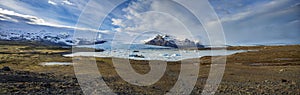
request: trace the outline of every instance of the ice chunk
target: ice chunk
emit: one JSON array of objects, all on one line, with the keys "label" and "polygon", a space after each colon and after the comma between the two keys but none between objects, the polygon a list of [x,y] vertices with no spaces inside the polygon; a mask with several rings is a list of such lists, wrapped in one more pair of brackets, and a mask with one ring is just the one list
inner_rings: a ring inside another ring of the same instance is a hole
[{"label": "ice chunk", "polygon": [[171,55],[167,54],[159,54],[160,56],[169,57]]},{"label": "ice chunk", "polygon": [[74,63],[68,62],[45,62],[43,63],[40,64],[44,66],[57,65],[72,65]]},{"label": "ice chunk", "polygon": [[173,57],[182,56],[180,54],[172,54],[171,57]]}]

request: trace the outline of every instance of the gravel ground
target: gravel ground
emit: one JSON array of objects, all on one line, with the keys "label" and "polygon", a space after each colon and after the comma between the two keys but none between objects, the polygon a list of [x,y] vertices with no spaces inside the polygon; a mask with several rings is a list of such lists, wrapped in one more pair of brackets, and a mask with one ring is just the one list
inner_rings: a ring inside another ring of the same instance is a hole
[{"label": "gravel ground", "polygon": [[[218,89],[215,93],[217,95],[224,95],[249,94],[253,95],[260,94],[275,95],[279,94],[288,95],[300,95],[300,45],[296,45],[292,46],[271,46],[267,47],[263,46],[257,47],[230,47],[231,50],[256,50],[253,51],[235,54],[227,57],[227,63],[224,75],[221,83]],[[63,57],[62,54],[70,51],[66,49],[56,48],[55,49],[47,47],[37,47],[18,45],[0,45],[0,94],[18,94],[22,95],[27,94],[83,94],[83,93],[75,76],[73,66],[41,66],[40,63],[45,62],[71,62],[73,59]],[[146,94],[159,95],[167,93],[173,87],[177,80],[180,70],[180,62],[169,62],[164,76],[155,84],[148,86],[138,86],[130,84],[125,81],[117,74],[110,58],[97,58],[99,70],[108,86],[117,94]],[[210,68],[211,57],[202,57],[201,62],[200,71],[197,82],[191,94],[200,94],[202,91],[207,79]],[[145,74],[151,69],[146,61],[139,61],[131,60],[131,65],[138,73]],[[93,88],[89,90],[98,90]]]}]

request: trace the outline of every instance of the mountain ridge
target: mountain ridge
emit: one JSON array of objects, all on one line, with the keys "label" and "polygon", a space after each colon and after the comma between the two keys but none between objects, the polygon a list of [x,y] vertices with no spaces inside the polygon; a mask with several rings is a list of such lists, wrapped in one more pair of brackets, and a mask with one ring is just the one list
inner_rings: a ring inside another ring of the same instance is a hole
[{"label": "mountain ridge", "polygon": [[204,48],[204,45],[200,44],[200,42],[198,42],[192,41],[186,38],[187,39],[181,40],[180,40],[175,37],[168,35],[161,35],[159,34],[157,35],[152,39],[145,42],[145,44],[152,45],[163,46],[175,48]]}]

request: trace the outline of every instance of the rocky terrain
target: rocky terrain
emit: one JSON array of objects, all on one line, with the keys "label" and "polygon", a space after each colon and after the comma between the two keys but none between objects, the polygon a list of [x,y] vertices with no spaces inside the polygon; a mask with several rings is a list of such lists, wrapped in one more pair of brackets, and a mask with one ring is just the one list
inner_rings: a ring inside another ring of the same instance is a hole
[{"label": "rocky terrain", "polygon": [[[75,76],[74,70],[72,65],[63,65],[43,66],[39,63],[46,62],[72,62],[72,58],[64,57],[61,55],[72,52],[67,48],[52,47],[40,45],[33,43],[25,43],[1,41],[0,48],[0,94],[83,94]],[[227,63],[223,79],[218,89],[215,94],[217,95],[230,94],[276,94],[299,95],[300,89],[300,83],[299,79],[300,75],[300,45],[292,45],[290,46],[266,46],[244,47],[230,47],[231,50],[250,50],[252,51],[227,56]],[[125,81],[118,75],[113,66],[111,58],[96,58],[100,73],[103,75],[103,78],[108,86],[117,94],[163,94],[167,93],[177,80],[180,70],[180,66],[181,62],[169,62],[164,76],[155,84],[148,86],[138,86],[130,84]],[[197,82],[191,94],[201,94],[210,70],[211,57],[208,56],[200,58],[201,62],[200,71]],[[147,61],[139,60],[131,60],[132,67],[139,73],[144,74],[149,72],[150,68]]]},{"label": "rocky terrain", "polygon": [[37,73],[26,71],[20,71],[8,70],[4,68],[0,70],[0,94],[78,94],[82,93],[81,89],[80,89],[79,85],[74,77],[58,77],[53,74],[49,73]]}]

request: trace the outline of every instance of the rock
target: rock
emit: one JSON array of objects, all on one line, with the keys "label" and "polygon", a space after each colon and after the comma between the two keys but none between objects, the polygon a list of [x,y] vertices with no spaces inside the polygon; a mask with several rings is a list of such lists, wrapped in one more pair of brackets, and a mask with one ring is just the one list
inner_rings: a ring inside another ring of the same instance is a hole
[{"label": "rock", "polygon": [[281,82],[287,82],[287,80],[285,79],[281,79]]},{"label": "rock", "polygon": [[141,55],[136,55],[138,54],[134,55],[129,55],[129,57],[133,57],[140,58],[145,58],[145,56]]},{"label": "rock", "polygon": [[6,66],[1,69],[4,71],[10,71],[12,70],[8,67]]},{"label": "rock", "polygon": [[278,71],[282,72],[287,71],[285,69],[281,69]]}]

